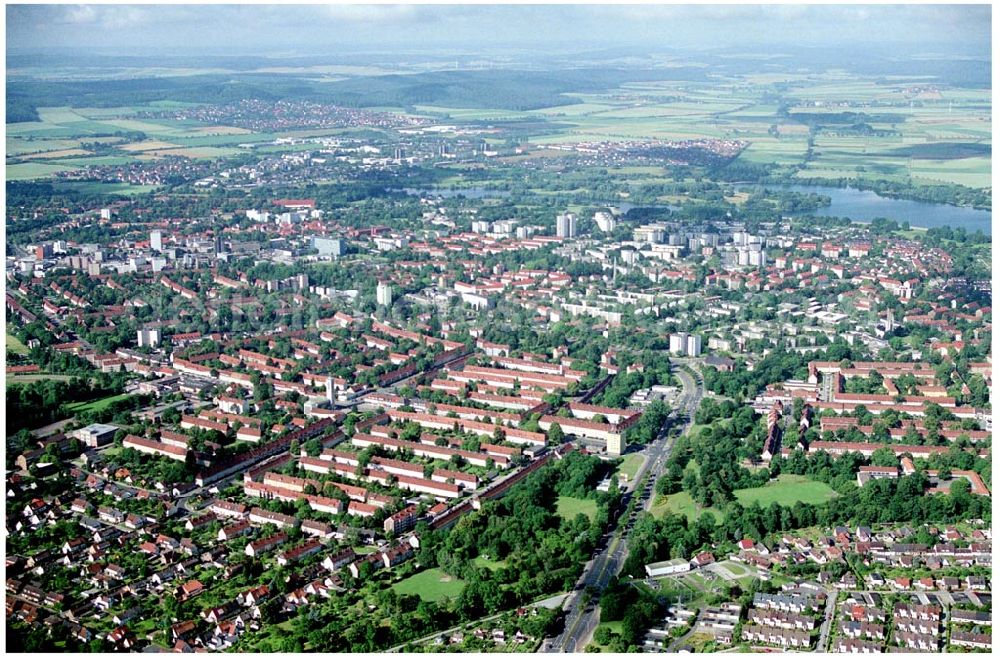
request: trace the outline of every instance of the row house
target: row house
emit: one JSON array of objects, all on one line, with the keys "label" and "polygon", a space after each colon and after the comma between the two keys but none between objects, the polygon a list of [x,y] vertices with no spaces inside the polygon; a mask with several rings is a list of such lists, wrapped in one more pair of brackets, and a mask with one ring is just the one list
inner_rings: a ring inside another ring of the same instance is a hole
[{"label": "row house", "polygon": [[992,622],[992,616],[990,612],[986,612],[957,609],[951,611],[951,620],[953,624],[973,624],[983,626],[989,626]]},{"label": "row house", "polygon": [[271,524],[281,528],[291,528],[295,527],[300,523],[297,518],[255,507],[250,512],[249,519],[251,522],[261,524]]},{"label": "row house", "polygon": [[803,630],[807,631],[813,629],[816,623],[816,617],[775,610],[751,608],[748,614],[748,620],[756,624],[770,627],[795,630]]},{"label": "row house", "polygon": [[246,546],[245,553],[247,556],[254,557],[258,556],[283,544],[288,540],[288,536],[281,531],[273,536],[251,542]]},{"label": "row house", "polygon": [[885,611],[868,606],[855,603],[842,605],[842,615],[846,618],[856,622],[869,623],[884,623],[886,618]]},{"label": "row house", "polygon": [[[331,539],[335,537],[335,532],[331,524],[307,519],[302,521],[301,526],[301,531],[308,536],[314,536],[323,539]],[[338,502],[338,510],[339,508],[339,500]]]},{"label": "row house", "polygon": [[357,553],[351,548],[346,548],[338,553],[326,556],[321,563],[323,568],[332,573],[349,564],[357,558]]},{"label": "row house", "polygon": [[254,530],[253,525],[247,520],[240,520],[232,524],[221,527],[216,539],[221,542],[233,540],[251,534]]},{"label": "row house", "polygon": [[856,639],[842,639],[838,638],[833,645],[832,651],[836,653],[882,653],[882,645],[879,643]]},{"label": "row house", "polygon": [[951,633],[950,644],[971,649],[981,649],[991,651],[991,634],[987,633],[978,633],[955,629]]},{"label": "row house", "polygon": [[323,547],[321,542],[311,538],[302,544],[281,553],[277,556],[277,562],[279,566],[285,566],[294,563],[318,553]]},{"label": "row house", "polygon": [[741,636],[744,641],[755,642],[791,648],[809,648],[811,640],[810,632],[773,628],[765,626],[754,625],[744,627]]},{"label": "row house", "polygon": [[246,505],[239,503],[222,500],[216,500],[208,509],[218,517],[229,518],[244,518],[249,509]]},{"label": "row house", "polygon": [[841,632],[846,636],[853,638],[862,638],[872,640],[882,640],[884,636],[884,627],[881,623],[850,621],[845,621],[841,623]]},{"label": "row house", "polygon": [[899,618],[940,622],[942,615],[942,608],[937,605],[918,605],[903,603],[896,603],[893,610],[893,615],[897,622]]},{"label": "row house", "polygon": [[903,632],[897,630],[894,635],[893,640],[896,644],[911,650],[923,652],[937,652],[939,649],[937,636],[925,634],[909,632]]},{"label": "row house", "polygon": [[897,633],[901,632],[916,633],[931,635],[937,635],[941,629],[941,622],[936,620],[917,619],[902,617],[897,617],[894,621],[894,628]]},{"label": "row house", "polygon": [[800,614],[811,608],[816,610],[821,604],[817,599],[812,597],[799,595],[779,594],[756,593],[753,598],[753,605],[754,607]]},{"label": "row house", "polygon": [[415,526],[417,521],[417,509],[416,505],[410,505],[400,511],[386,518],[383,524],[385,532],[396,535],[409,530]]}]

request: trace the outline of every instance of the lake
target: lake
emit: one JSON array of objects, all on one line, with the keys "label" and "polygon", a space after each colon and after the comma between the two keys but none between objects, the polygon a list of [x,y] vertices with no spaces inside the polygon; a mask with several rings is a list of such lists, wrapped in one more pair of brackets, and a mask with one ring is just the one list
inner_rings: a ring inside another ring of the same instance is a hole
[{"label": "lake", "polygon": [[[882,217],[902,223],[907,221],[911,226],[927,228],[947,226],[964,229],[970,233],[980,229],[985,235],[991,236],[991,211],[951,205],[890,198],[881,196],[873,192],[856,189],[800,185],[770,185],[765,188],[817,193],[831,198],[831,205],[816,210],[814,214],[822,216],[847,217],[854,221],[870,221],[875,218]],[[493,198],[505,198],[510,192],[488,188],[471,187],[467,188],[422,190],[415,188],[405,188],[400,191],[409,195],[425,195],[446,198],[461,196],[472,199]],[[637,205],[619,201],[616,205],[623,214]],[[677,209],[676,206],[666,205],[663,209]],[[737,190],[749,190],[748,186],[739,186]]]},{"label": "lake", "polygon": [[873,192],[856,189],[800,185],[766,187],[830,196],[831,204],[812,213],[821,216],[846,217],[854,221],[869,221],[880,216],[900,223],[907,222],[912,226],[925,228],[944,227],[964,228],[968,232],[980,230],[986,235],[991,235],[991,211],[944,204],[923,202],[883,197]]}]

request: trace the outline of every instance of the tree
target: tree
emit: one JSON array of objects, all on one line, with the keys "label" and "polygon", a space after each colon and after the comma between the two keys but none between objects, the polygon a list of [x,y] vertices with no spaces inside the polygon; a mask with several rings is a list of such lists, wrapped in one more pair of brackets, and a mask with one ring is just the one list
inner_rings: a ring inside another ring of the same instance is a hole
[{"label": "tree", "polygon": [[884,467],[896,467],[898,464],[896,455],[890,447],[886,446],[875,450],[872,454],[871,461],[872,465]]},{"label": "tree", "polygon": [[563,443],[565,436],[559,423],[553,422],[547,433],[548,442],[553,445],[559,445]]}]

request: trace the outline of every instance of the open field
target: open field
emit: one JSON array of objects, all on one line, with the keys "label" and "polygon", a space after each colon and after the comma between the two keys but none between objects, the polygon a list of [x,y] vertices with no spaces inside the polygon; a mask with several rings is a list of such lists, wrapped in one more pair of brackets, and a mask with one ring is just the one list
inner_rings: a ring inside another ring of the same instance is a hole
[{"label": "open field", "polygon": [[156,186],[148,185],[133,185],[125,183],[109,182],[59,182],[54,185],[54,189],[58,191],[70,191],[85,194],[101,194],[108,195],[112,194],[133,195],[148,193],[156,189]]},{"label": "open field", "polygon": [[[778,164],[799,177],[834,178],[878,178],[899,182],[984,188],[991,185],[991,100],[989,90],[923,86],[911,77],[874,79],[831,70],[822,74],[727,75],[714,78],[610,83],[605,90],[586,90],[586,81],[551,98],[553,104],[564,98],[568,103],[527,110],[466,106],[423,102],[407,106],[411,114],[444,122],[537,120],[538,127],[524,144],[539,146],[598,141],[658,139],[675,140],[712,138],[744,141],[748,144],[736,162],[751,164]],[[164,101],[142,105],[109,108],[39,107],[39,121],[8,125],[7,156],[25,162],[8,164],[8,180],[37,179],[88,165],[110,165],[110,161],[87,162],[82,142],[110,139],[115,132],[143,132],[145,139],[122,146],[118,156],[139,152],[152,159],[180,156],[198,159],[238,155],[240,144],[258,144],[264,151],[275,136],[229,126],[205,126],[189,120],[135,118],[139,111],[190,106],[179,102]],[[333,70],[346,75],[372,73],[365,67],[311,67],[314,74],[328,77]],[[649,166],[622,172],[652,184],[665,174]],[[344,130],[309,129],[282,133],[331,136]],[[379,108],[407,113],[403,106],[381,101]],[[434,74],[444,80],[452,74]]]},{"label": "open field", "polygon": [[721,520],[722,515],[720,511],[714,508],[705,508],[696,504],[686,491],[669,495],[657,497],[649,511],[654,517],[659,518],[669,511],[687,517],[689,521],[696,520],[703,512],[713,513],[717,520]]},{"label": "open field", "polygon": [[618,469],[618,472],[627,476],[629,481],[632,480],[642,464],[644,457],[638,453],[631,454],[628,454],[622,457],[622,462]]},{"label": "open field", "polygon": [[21,355],[25,355],[29,354],[29,349],[17,338],[8,332],[6,335],[6,347],[7,351],[11,351]]},{"label": "open field", "polygon": [[812,480],[800,475],[786,475],[782,474],[768,484],[759,488],[742,489],[734,491],[737,501],[744,506],[756,501],[763,507],[776,503],[783,506],[790,506],[798,502],[810,504],[819,504],[828,501],[838,494],[826,484],[821,482]]},{"label": "open field", "polygon": [[87,402],[76,402],[67,404],[68,409],[75,414],[82,414],[90,412],[98,411],[115,402],[123,400],[129,397],[129,394],[119,394]]},{"label": "open field", "polygon": [[186,157],[194,159],[203,158],[214,158],[230,156],[239,152],[240,150],[233,148],[213,147],[206,146],[202,147],[188,147],[175,149],[157,150],[149,152],[149,154],[162,157]]},{"label": "open field", "polygon": [[[826,484],[798,475],[780,475],[777,479],[766,485],[759,488],[742,489],[733,491],[737,501],[744,506],[756,501],[763,507],[776,503],[783,506],[790,506],[798,502],[810,504],[819,504],[828,501],[838,494]],[[704,512],[712,513],[719,520],[722,514],[715,508],[704,508],[695,503],[685,490],[684,492],[657,497],[650,511],[657,518],[661,517],[668,511],[685,516],[690,520],[697,519]]]},{"label": "open field", "polygon": [[582,513],[592,520],[596,516],[597,508],[596,502],[592,499],[582,499],[566,496],[559,496],[557,503],[557,514],[563,518],[571,521],[578,514]]},{"label": "open field", "polygon": [[46,373],[35,373],[37,374],[13,375],[7,375],[6,379],[8,384],[19,383],[28,383],[39,382],[45,380],[51,380],[65,382],[69,382],[73,377],[69,375]]},{"label": "open field", "polygon": [[142,152],[146,151],[167,149],[179,147],[176,143],[172,143],[158,140],[143,140],[145,141],[135,142],[120,146],[120,149],[130,152]]},{"label": "open field", "polygon": [[[114,108],[83,108],[55,107],[39,108],[40,122],[7,124],[7,180],[30,180],[46,178],[58,173],[76,170],[90,166],[116,166],[143,160],[153,160],[178,156],[196,159],[209,159],[230,156],[241,152],[238,144],[271,142],[274,135],[254,133],[249,130],[230,126],[207,126],[184,120],[135,119],[130,117],[141,111],[180,107],[187,104],[158,103],[142,106],[130,106]],[[117,144],[111,154],[94,155],[86,148],[89,143]],[[120,132],[143,132],[145,139],[129,141]],[[122,189],[121,193],[136,193]]]},{"label": "open field", "polygon": [[466,581],[445,575],[439,568],[431,568],[418,573],[392,585],[392,590],[398,594],[415,594],[425,601],[433,602],[443,598],[451,598],[456,597],[461,593]]},{"label": "open field", "polygon": [[77,168],[71,165],[58,165],[47,163],[25,162],[26,163],[7,164],[6,169],[6,181],[25,180],[32,180],[46,177],[56,173],[69,171]]},{"label": "open field", "polygon": [[493,571],[506,567],[507,565],[506,561],[500,561],[490,560],[480,555],[472,560],[473,564],[480,567],[489,569]]}]

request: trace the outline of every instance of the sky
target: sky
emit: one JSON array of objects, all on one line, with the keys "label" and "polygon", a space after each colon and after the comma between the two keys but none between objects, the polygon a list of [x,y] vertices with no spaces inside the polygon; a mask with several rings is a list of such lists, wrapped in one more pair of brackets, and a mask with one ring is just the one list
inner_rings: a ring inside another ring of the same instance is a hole
[{"label": "sky", "polygon": [[284,5],[6,5],[7,53],[70,48],[122,54],[154,54],[168,51],[177,54],[331,54],[383,49],[430,50],[454,47],[487,49],[501,47],[593,49],[608,46],[632,45],[640,49],[803,46],[842,47],[903,44],[930,51],[960,50],[990,56],[991,5],[425,5]]}]

